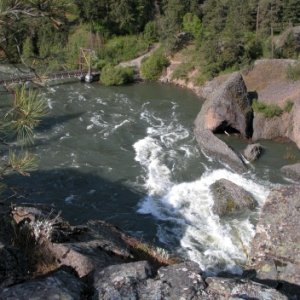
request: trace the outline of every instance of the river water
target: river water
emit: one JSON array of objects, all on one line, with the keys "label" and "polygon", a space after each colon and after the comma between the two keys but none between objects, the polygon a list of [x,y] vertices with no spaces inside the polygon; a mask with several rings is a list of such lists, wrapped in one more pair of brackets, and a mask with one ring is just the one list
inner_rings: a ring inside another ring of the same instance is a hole
[{"label": "river water", "polygon": [[[36,131],[36,143],[31,149],[40,159],[40,167],[28,177],[13,175],[8,178],[9,185],[15,187],[22,197],[14,201],[41,203],[52,205],[61,210],[64,216],[73,223],[82,223],[90,219],[103,219],[116,225],[144,241],[151,242],[172,252],[195,261],[207,272],[219,270],[240,271],[239,266],[246,262],[250,242],[254,234],[254,226],[259,209],[253,214],[222,220],[212,212],[213,201],[209,188],[217,179],[226,178],[238,184],[253,194],[260,206],[265,200],[271,187],[276,184],[286,182],[277,170],[283,165],[294,162],[286,159],[300,160],[299,152],[293,144],[277,144],[270,142],[263,143],[267,153],[254,165],[249,166],[250,171],[242,176],[228,170],[222,165],[203,155],[197,146],[193,133],[193,121],[201,107],[201,101],[192,92],[172,86],[155,83],[144,83],[120,87],[105,87],[95,84],[72,83],[51,86],[42,91],[49,107],[49,113]],[[242,149],[246,143],[234,137],[223,137],[237,149]]]}]

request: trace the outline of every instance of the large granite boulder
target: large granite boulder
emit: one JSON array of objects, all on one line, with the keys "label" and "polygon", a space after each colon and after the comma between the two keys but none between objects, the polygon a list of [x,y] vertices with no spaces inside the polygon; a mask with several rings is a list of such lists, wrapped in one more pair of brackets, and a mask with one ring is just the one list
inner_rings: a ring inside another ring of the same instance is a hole
[{"label": "large granite boulder", "polygon": [[262,152],[262,146],[258,143],[254,144],[251,144],[246,147],[244,151],[244,156],[247,160],[251,162],[257,159],[258,159]]},{"label": "large granite boulder", "polygon": [[64,299],[73,300],[77,300],[84,299],[85,286],[77,277],[70,273],[63,270],[59,270],[43,278],[37,279],[12,286],[1,290],[0,293],[0,300],[26,300],[30,299],[41,300],[66,300]]},{"label": "large granite boulder", "polygon": [[283,166],[281,169],[281,172],[286,176],[296,181],[300,181],[300,163],[298,163],[296,164]]},{"label": "large granite boulder", "polygon": [[287,186],[285,187],[277,188],[272,191],[263,207],[256,230],[256,233],[252,244],[250,256],[251,266],[256,272],[256,278],[274,283],[292,295],[300,295],[300,221],[300,204],[299,200],[300,190],[300,186]]},{"label": "large granite boulder", "polygon": [[202,108],[195,121],[195,126],[197,130],[209,130],[213,132],[236,131],[245,136],[251,136],[252,134],[251,124],[252,120],[252,111],[251,104],[243,78],[241,74],[236,72],[231,74],[223,84],[214,90],[212,94],[208,96],[208,98],[203,105]]},{"label": "large granite boulder", "polygon": [[199,128],[195,128],[194,133],[197,141],[200,148],[206,155],[211,156],[215,158],[221,162],[227,165],[235,171],[241,173],[247,171],[247,168],[240,156],[236,153],[224,142],[215,136],[211,131],[207,130],[203,130]]},{"label": "large granite boulder", "polygon": [[256,202],[252,195],[239,186],[229,180],[223,179],[218,180],[210,186],[214,199],[213,212],[221,217],[242,212],[248,209],[253,210],[256,206]]}]

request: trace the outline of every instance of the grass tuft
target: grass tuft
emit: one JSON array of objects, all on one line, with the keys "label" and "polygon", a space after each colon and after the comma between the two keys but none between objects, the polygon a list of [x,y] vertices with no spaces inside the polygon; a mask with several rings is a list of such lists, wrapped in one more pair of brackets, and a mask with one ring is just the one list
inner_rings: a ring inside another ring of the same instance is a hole
[{"label": "grass tuft", "polygon": [[299,63],[293,65],[289,65],[287,69],[287,74],[286,74],[288,79],[292,81],[296,81],[300,79],[300,62],[297,62]]},{"label": "grass tuft", "polygon": [[272,118],[278,116],[280,116],[283,112],[283,111],[279,106],[274,104],[270,104],[270,105],[263,102],[257,101],[259,100],[254,100],[252,106],[254,112],[262,113],[266,118]]}]

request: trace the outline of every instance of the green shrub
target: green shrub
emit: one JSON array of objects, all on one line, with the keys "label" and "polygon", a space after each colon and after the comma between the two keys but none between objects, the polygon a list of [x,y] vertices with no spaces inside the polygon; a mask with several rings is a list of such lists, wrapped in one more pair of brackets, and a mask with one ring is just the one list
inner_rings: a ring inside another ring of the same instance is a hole
[{"label": "green shrub", "polygon": [[293,65],[289,65],[287,71],[287,77],[289,80],[296,81],[300,79],[300,62],[296,63],[298,64]]},{"label": "green shrub", "polygon": [[125,61],[133,59],[141,55],[147,51],[149,46],[149,42],[145,40],[142,36],[133,35],[129,36],[123,36],[115,37],[107,41],[104,47],[99,51],[98,55],[99,59],[103,61],[103,60],[115,65],[122,61]]},{"label": "green shrub", "polygon": [[283,112],[283,111],[278,105],[272,104],[268,104],[254,100],[252,106],[254,112],[258,112],[263,114],[266,118],[272,118],[276,116],[280,116]]},{"label": "green shrub", "polygon": [[124,67],[115,67],[111,65],[107,65],[102,69],[101,73],[100,82],[106,86],[116,85],[120,85],[128,83],[133,82],[134,78],[134,69],[130,67],[122,68]]},{"label": "green shrub", "polygon": [[284,111],[290,113],[292,109],[294,104],[291,100],[287,100],[287,102],[286,102],[284,107]]},{"label": "green shrub", "polygon": [[183,63],[179,65],[178,65],[172,74],[172,79],[187,79],[188,74],[194,67],[192,63]]},{"label": "green shrub", "polygon": [[202,34],[202,25],[201,21],[198,16],[191,13],[186,13],[183,18],[183,23],[182,23],[184,31],[190,34],[196,39],[200,39]]},{"label": "green shrub", "polygon": [[144,39],[150,43],[154,43],[158,41],[158,27],[156,22],[154,21],[150,21],[145,25],[144,32]]},{"label": "green shrub", "polygon": [[193,77],[193,83],[198,86],[200,86],[204,85],[204,83],[210,79],[207,74],[205,74],[200,71],[200,72],[197,73],[199,74],[195,74],[197,75]]},{"label": "green shrub", "polygon": [[80,52],[80,48],[86,48],[88,44],[89,30],[87,26],[77,26],[74,30],[72,34],[69,35],[68,43],[66,49],[67,66],[71,69],[76,69],[78,66],[78,60]]},{"label": "green shrub", "polygon": [[141,75],[143,79],[150,80],[157,80],[160,76],[164,68],[168,66],[169,62],[167,58],[161,49],[158,49],[149,57],[144,60],[143,61],[141,65]]}]

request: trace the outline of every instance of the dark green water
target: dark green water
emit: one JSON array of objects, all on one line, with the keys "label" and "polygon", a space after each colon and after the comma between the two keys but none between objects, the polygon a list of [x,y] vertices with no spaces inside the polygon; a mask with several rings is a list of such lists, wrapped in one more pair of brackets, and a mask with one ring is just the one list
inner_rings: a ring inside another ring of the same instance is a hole
[{"label": "dark green water", "polygon": [[[233,181],[252,193],[260,205],[264,201],[272,184],[285,182],[278,171],[280,166],[300,159],[299,151],[291,144],[263,143],[267,153],[242,176],[225,169],[222,165],[206,158],[198,149],[193,134],[193,121],[202,106],[200,100],[190,91],[167,85],[145,83],[122,87],[105,87],[95,84],[74,83],[53,86],[44,90],[43,94],[49,105],[49,113],[36,131],[36,145],[30,149],[40,157],[40,168],[29,177],[9,176],[8,183],[12,186],[16,186],[23,197],[15,201],[52,205],[61,210],[66,218],[74,223],[82,223],[90,219],[104,219],[144,240],[149,241],[197,261],[203,269],[225,269],[237,271],[237,265],[246,259],[243,247],[249,245],[254,233],[254,227],[250,220],[254,215],[222,222],[212,211],[213,200],[208,187],[219,178],[226,178]],[[232,137],[229,142],[236,148],[241,149],[245,143]],[[295,160],[291,161],[283,159],[288,156]],[[242,238],[244,245],[239,244]]]}]

